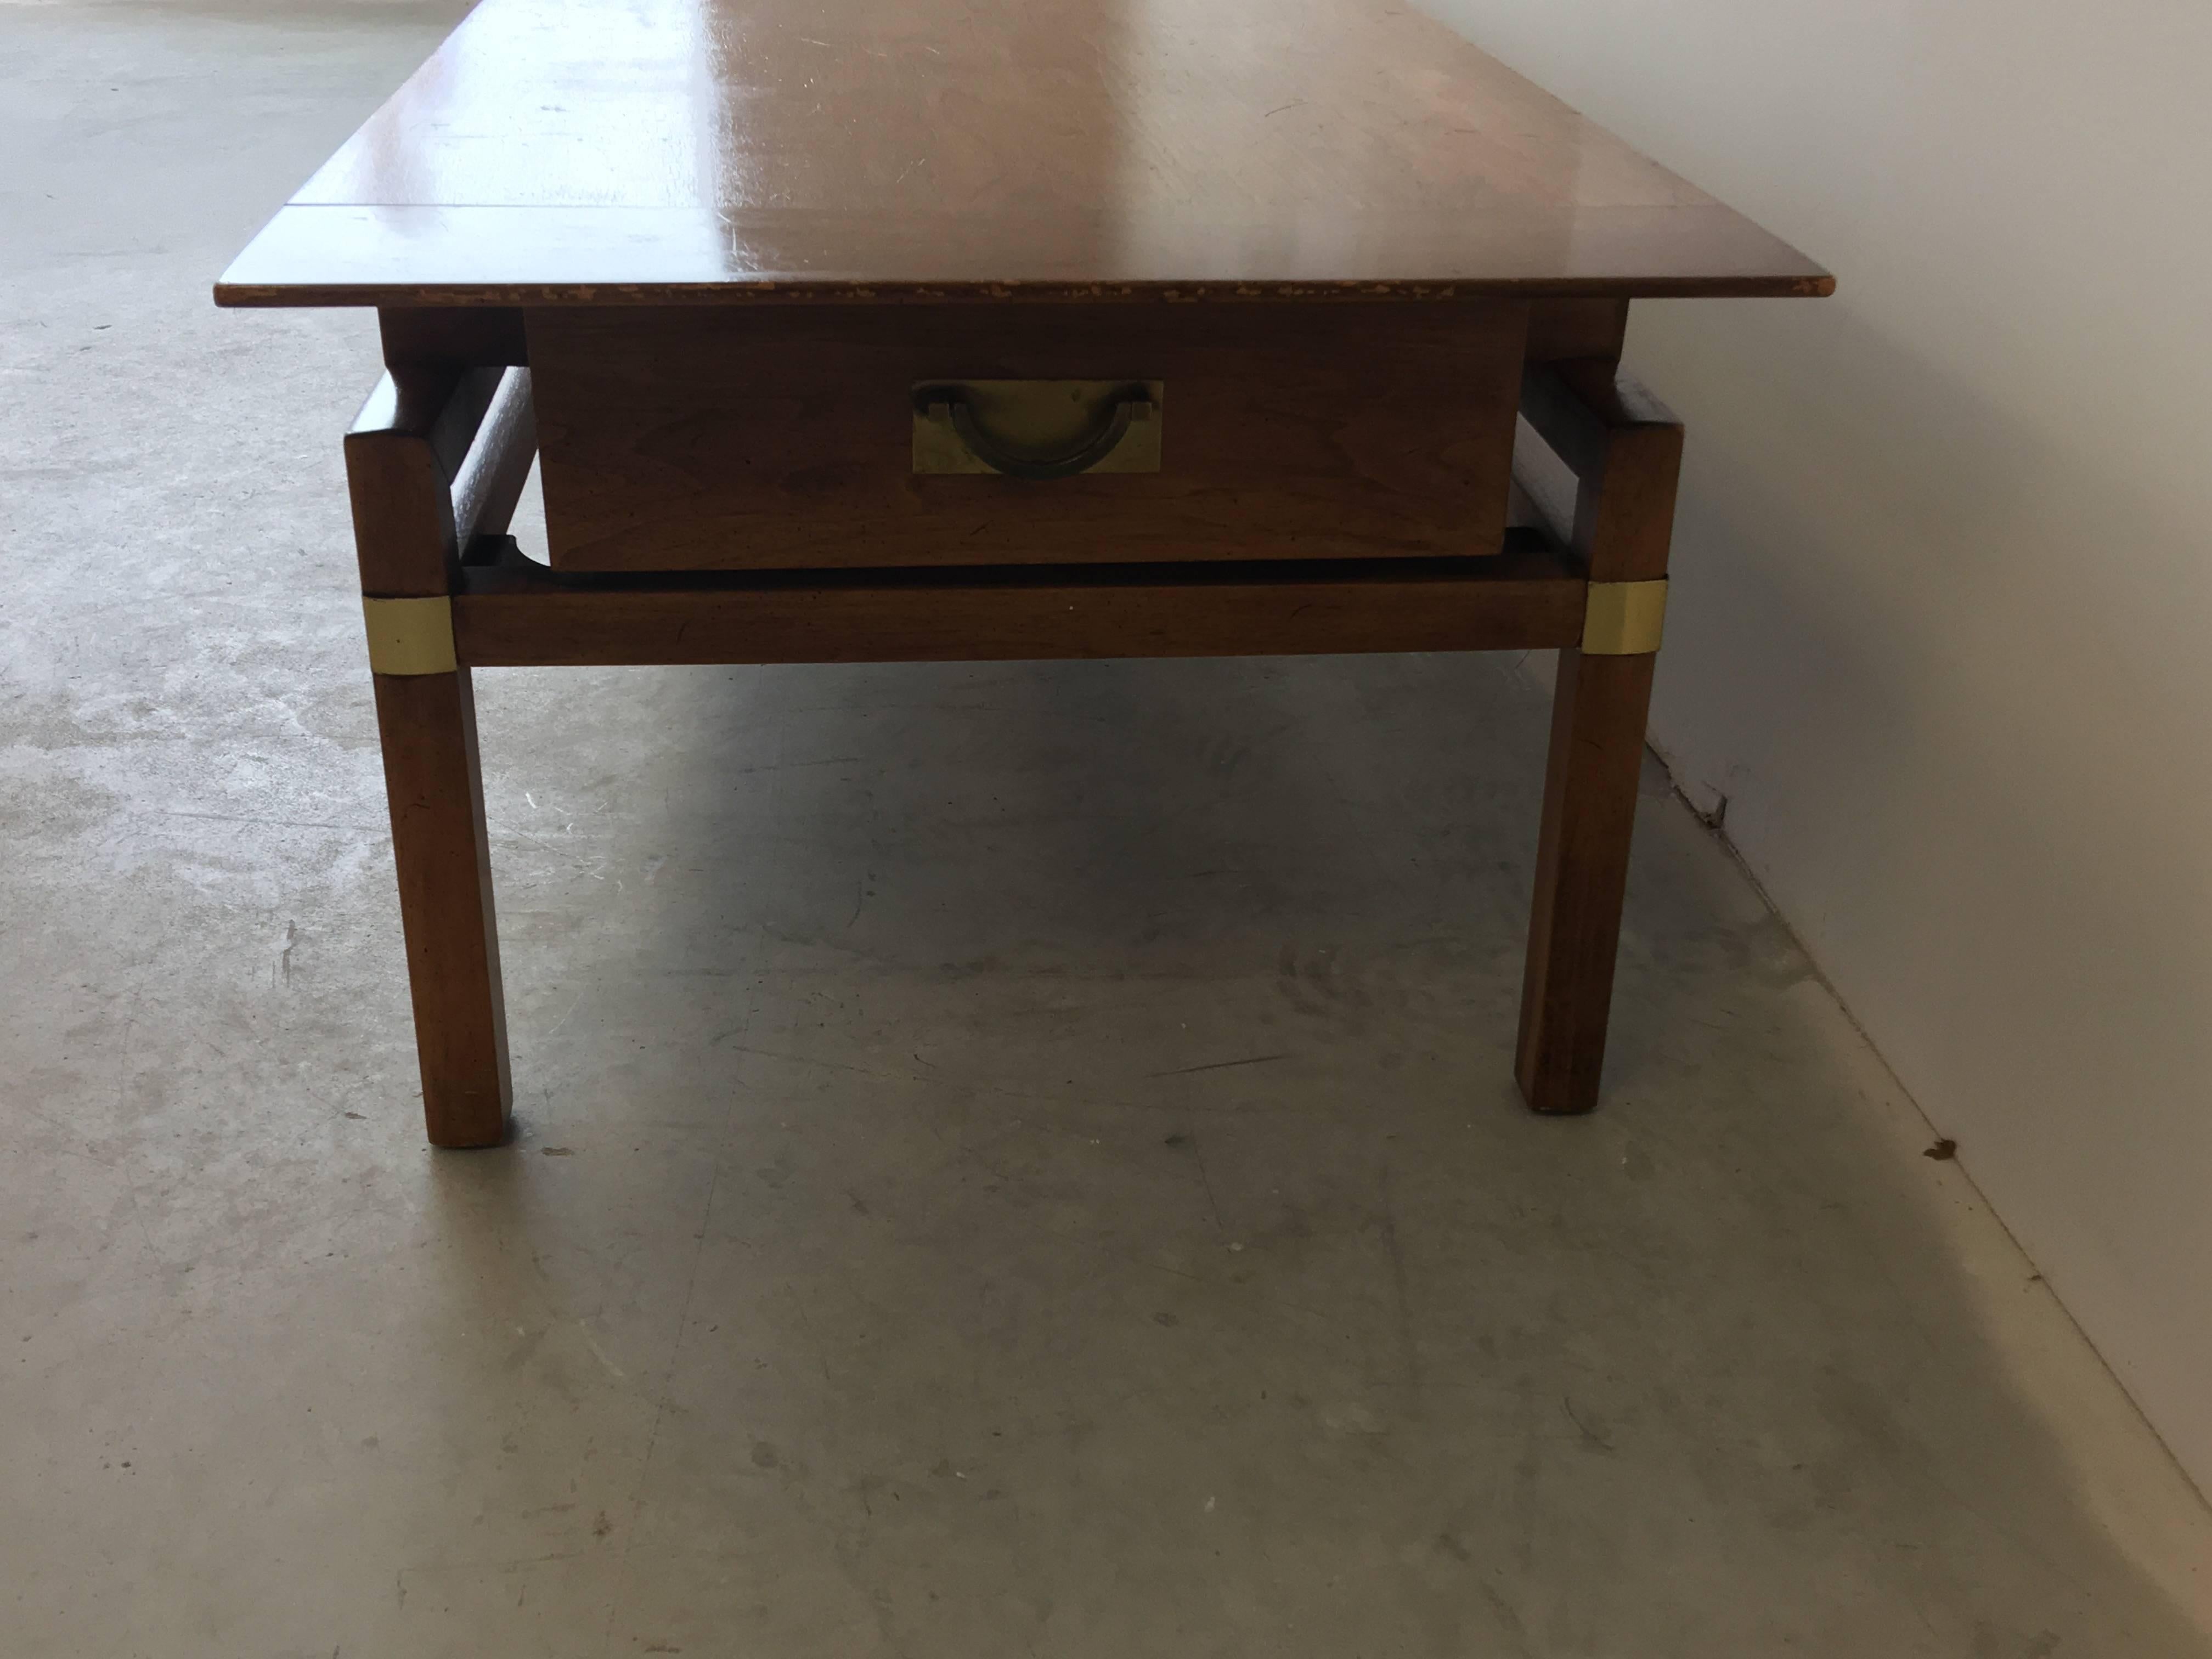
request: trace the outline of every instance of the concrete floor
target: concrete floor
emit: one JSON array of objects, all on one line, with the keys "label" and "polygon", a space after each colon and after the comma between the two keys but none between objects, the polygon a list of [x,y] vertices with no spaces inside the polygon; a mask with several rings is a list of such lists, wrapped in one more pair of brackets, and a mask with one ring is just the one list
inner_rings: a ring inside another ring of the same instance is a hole
[{"label": "concrete floor", "polygon": [[0,6],[4,702],[0,703],[0,1656],[2128,1656],[2212,1655],[2212,1521],[1955,1167],[1918,1156],[1929,1135],[1723,854],[1654,780],[1640,830],[1607,1109],[1590,1121],[1536,1121],[1515,1103],[1508,1066],[1545,709],[1513,663],[1489,659],[486,674],[480,684],[522,1125],[509,1150],[434,1156],[422,1140],[336,438],[375,373],[366,316],[215,313],[206,284],[260,220],[435,40],[452,9],[357,5],[238,12]]}]

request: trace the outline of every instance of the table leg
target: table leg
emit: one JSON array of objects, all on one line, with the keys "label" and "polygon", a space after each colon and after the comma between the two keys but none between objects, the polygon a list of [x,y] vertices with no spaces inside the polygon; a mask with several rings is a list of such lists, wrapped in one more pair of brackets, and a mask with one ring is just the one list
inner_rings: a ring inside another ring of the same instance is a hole
[{"label": "table leg", "polygon": [[1655,655],[1591,655],[1571,648],[1559,653],[1516,1070],[1523,1097],[1540,1113],[1579,1113],[1593,1109],[1598,1099]]},{"label": "table leg", "polygon": [[374,674],[428,1132],[434,1146],[457,1148],[497,1145],[506,1138],[512,1092],[472,688],[465,668],[441,674]]},{"label": "table leg", "polygon": [[1659,628],[1682,443],[1680,422],[1607,361],[1593,359],[1533,368],[1524,381],[1522,413],[1576,477],[1577,489],[1571,538],[1591,582],[1582,647],[1559,653],[1516,1070],[1525,1100],[1539,1113],[1587,1113],[1598,1099]]},{"label": "table leg", "polygon": [[459,576],[459,550],[473,533],[503,530],[527,471],[532,440],[527,375],[522,371],[428,369],[400,366],[381,381],[346,441],[346,458],[389,804],[428,1134],[437,1147],[497,1146],[507,1134],[511,1085],[472,686],[453,649],[450,596]]}]

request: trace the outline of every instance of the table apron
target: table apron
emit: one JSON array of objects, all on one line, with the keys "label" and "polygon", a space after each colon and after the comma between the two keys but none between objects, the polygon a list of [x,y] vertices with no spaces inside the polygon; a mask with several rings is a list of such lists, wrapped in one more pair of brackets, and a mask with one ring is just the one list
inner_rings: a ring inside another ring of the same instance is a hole
[{"label": "table apron", "polygon": [[1463,561],[1336,562],[1237,580],[1211,570],[1111,568],[1010,573],[790,573],[775,580],[591,578],[503,567],[465,568],[452,602],[455,656],[462,666],[939,661],[1305,654],[1549,648],[1576,645],[1583,630],[1588,585],[1570,557],[1510,552]]}]

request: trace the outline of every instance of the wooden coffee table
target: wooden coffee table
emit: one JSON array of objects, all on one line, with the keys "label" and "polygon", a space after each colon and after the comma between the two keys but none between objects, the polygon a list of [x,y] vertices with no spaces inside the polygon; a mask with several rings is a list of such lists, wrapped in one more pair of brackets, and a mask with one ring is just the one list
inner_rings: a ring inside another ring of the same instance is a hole
[{"label": "wooden coffee table", "polygon": [[[216,285],[225,307],[376,307],[388,371],[345,443],[429,1135],[441,1147],[495,1145],[507,1135],[511,1087],[470,675],[498,665],[952,660],[1553,648],[1560,652],[1516,1073],[1532,1107],[1574,1113],[1596,1103],[1682,430],[1617,369],[1634,297],[1824,295],[1833,283],[1814,264],[1415,11],[1364,0],[487,0],[276,216]],[[1577,477],[1571,521],[1553,533],[1508,525],[1517,412]],[[549,562],[527,559],[503,532],[541,452]]]}]

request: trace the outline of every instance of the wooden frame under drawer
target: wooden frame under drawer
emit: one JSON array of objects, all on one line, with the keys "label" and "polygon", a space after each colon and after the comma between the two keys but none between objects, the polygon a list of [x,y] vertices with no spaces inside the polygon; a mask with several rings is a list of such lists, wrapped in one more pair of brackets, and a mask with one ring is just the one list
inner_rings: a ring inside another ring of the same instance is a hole
[{"label": "wooden frame under drawer", "polygon": [[[1502,542],[1528,315],[1523,301],[1470,301],[1444,305],[1331,302],[611,307],[532,310],[526,319],[552,563],[579,571],[1455,556],[1493,552]],[[1041,481],[994,474],[916,476],[912,458],[913,389],[919,382],[1028,380],[1156,381],[1163,386],[1158,471],[1102,471]]]}]

